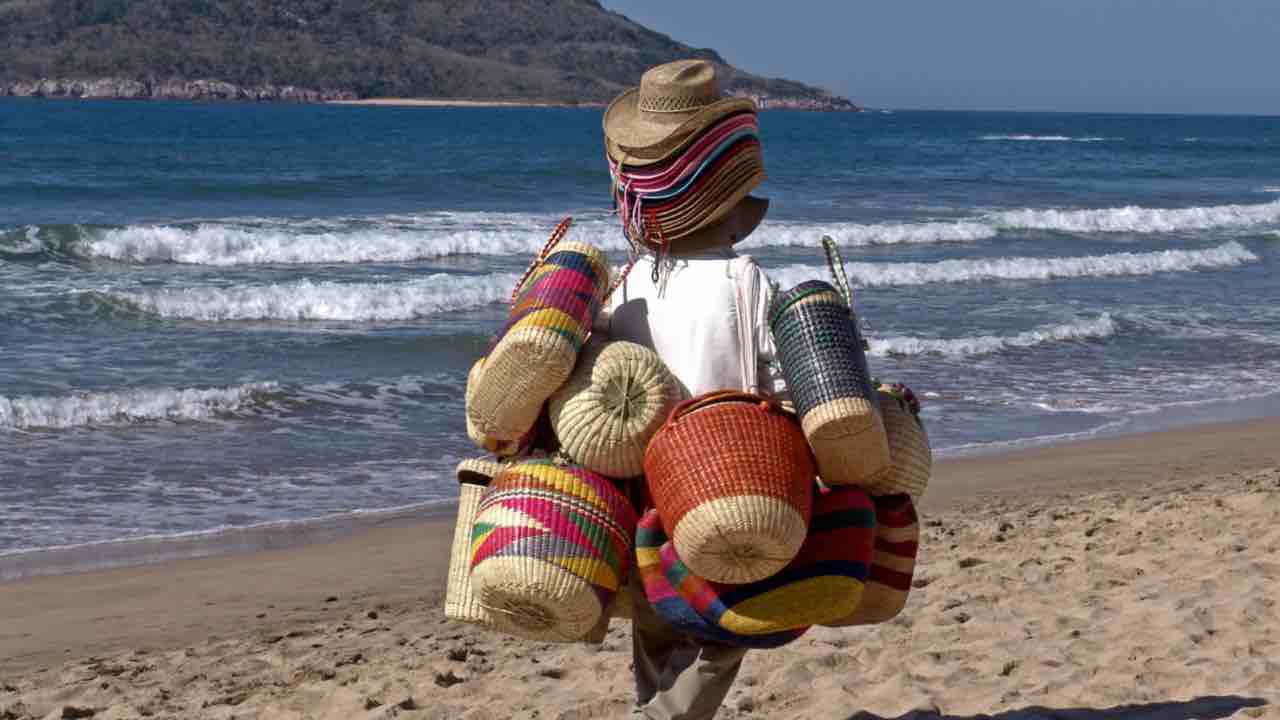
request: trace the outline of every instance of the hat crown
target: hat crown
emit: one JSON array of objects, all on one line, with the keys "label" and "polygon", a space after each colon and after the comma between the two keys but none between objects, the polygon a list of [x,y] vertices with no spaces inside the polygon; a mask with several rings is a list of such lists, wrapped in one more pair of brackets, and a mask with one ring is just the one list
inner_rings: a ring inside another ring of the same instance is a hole
[{"label": "hat crown", "polygon": [[681,60],[657,66],[645,72],[641,79],[638,102],[638,109],[643,112],[658,113],[682,113],[696,110],[714,104],[722,98],[718,74],[714,65],[706,60]]}]

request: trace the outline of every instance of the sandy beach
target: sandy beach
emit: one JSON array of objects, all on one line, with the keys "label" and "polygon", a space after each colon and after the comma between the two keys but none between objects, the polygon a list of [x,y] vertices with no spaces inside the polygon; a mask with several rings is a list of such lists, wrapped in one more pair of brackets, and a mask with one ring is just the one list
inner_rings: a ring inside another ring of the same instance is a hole
[{"label": "sandy beach", "polygon": [[[1280,717],[1280,421],[1248,421],[941,461],[922,507],[924,534],[913,594],[903,615],[888,625],[840,630],[816,628],[785,649],[750,654],[720,718],[823,718],[980,717],[1091,720]],[[0,583],[0,719],[38,718],[611,718],[627,716],[632,701],[629,625],[616,619],[602,646],[530,643],[443,619],[441,604],[452,518],[391,525],[319,545]]]}]

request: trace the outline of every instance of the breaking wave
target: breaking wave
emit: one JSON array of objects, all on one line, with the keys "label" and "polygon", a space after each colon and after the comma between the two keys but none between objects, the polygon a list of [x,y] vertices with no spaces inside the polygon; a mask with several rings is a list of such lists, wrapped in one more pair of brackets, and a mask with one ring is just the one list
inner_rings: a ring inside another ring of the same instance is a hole
[{"label": "breaking wave", "polygon": [[[191,224],[113,227],[80,225],[30,226],[0,233],[0,258],[23,262],[71,259],[106,260],[130,264],[173,263],[215,266],[377,263],[401,263],[455,255],[530,257],[542,247],[557,218],[549,215],[502,213],[440,213],[417,216],[389,216],[296,221],[261,219]],[[991,239],[1006,231],[1037,230],[1076,233],[1160,233],[1252,227],[1280,223],[1279,200],[1261,204],[1160,209],[1134,206],[1096,209],[1023,209],[995,212],[965,219],[913,222],[873,223],[767,221],[743,244],[743,248],[816,247],[822,235],[830,235],[846,247],[911,244],[967,243]],[[612,252],[628,248],[616,219],[598,213],[580,220],[568,237],[589,242]]]},{"label": "breaking wave", "polygon": [[435,274],[422,279],[393,283],[346,283],[302,281],[258,286],[207,287],[100,293],[111,301],[128,303],[143,312],[165,318],[216,322],[254,320],[376,322],[412,320],[437,314],[480,307],[507,300],[518,274],[498,274],[474,276]]},{"label": "breaking wave", "polygon": [[1035,210],[1027,209],[1001,212],[991,215],[991,222],[1001,229],[1023,229],[1057,231],[1079,233],[1154,233],[1248,227],[1280,222],[1280,201],[1254,205],[1231,205],[1174,209],[1157,209],[1132,206],[1118,208],[1087,210]]},{"label": "breaking wave", "polygon": [[901,356],[940,355],[952,357],[962,357],[992,354],[1011,349],[1022,349],[1055,342],[1082,341],[1109,338],[1117,333],[1117,326],[1110,314],[1104,313],[1096,318],[1079,320],[1062,324],[1046,326],[1009,336],[987,335],[949,339],[918,338],[906,336],[894,336],[870,339],[871,353],[876,356],[896,355]]},{"label": "breaking wave", "polygon": [[[1216,247],[1202,250],[1171,250],[1141,253],[1121,253],[1093,256],[1069,257],[1008,257],[984,259],[961,259],[927,263],[846,263],[845,268],[852,282],[863,287],[913,286],[940,283],[955,283],[1012,280],[1049,280],[1062,278],[1140,276],[1159,273],[1228,268],[1258,261],[1259,257],[1237,242],[1233,241]],[[827,273],[823,267],[794,265],[768,271],[771,278],[785,287],[810,279],[826,279]]]},{"label": "breaking wave", "polygon": [[984,141],[1010,141],[1033,142],[1102,142],[1116,140],[1118,138],[1096,137],[1076,137],[1056,135],[1009,134],[1011,135],[984,135],[979,138]]},{"label": "breaking wave", "polygon": [[33,429],[61,429],[96,426],[115,426],[158,421],[203,421],[245,410],[263,400],[265,395],[280,391],[276,383],[267,382],[212,389],[183,389],[163,388],[45,397],[20,396],[13,398],[0,397],[0,428]]}]

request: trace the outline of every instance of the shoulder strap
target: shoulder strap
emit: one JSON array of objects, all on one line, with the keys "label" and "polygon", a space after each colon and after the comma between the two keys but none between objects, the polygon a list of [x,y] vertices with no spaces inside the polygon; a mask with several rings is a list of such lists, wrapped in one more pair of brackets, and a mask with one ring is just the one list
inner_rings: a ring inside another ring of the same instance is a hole
[{"label": "shoulder strap", "polygon": [[757,361],[759,350],[754,323],[754,315],[761,291],[759,280],[759,273],[755,272],[754,263],[749,256],[739,256],[730,261],[731,272],[735,281],[735,313],[739,348],[740,376],[742,391],[753,393],[758,392],[759,386]]}]

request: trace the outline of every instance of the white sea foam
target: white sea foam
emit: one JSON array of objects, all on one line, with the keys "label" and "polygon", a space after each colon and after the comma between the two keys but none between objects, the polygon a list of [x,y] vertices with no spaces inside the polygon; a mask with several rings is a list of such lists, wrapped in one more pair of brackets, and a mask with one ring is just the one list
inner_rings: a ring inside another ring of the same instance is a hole
[{"label": "white sea foam", "polygon": [[938,355],[961,357],[992,354],[1011,349],[1029,348],[1048,343],[1102,339],[1116,335],[1117,327],[1110,314],[1104,313],[1096,318],[1082,319],[1066,323],[1046,326],[1009,336],[986,335],[946,339],[920,338],[905,336],[894,336],[870,339],[871,353],[877,356],[897,355],[901,356]]},{"label": "white sea foam", "polygon": [[[267,264],[315,264],[407,262],[452,255],[532,255],[541,248],[556,217],[513,213],[434,213],[430,214],[294,221],[259,219],[174,226],[131,226],[114,229],[85,229],[69,251],[80,255],[132,263],[167,262],[221,266]],[[1256,205],[1231,205],[1166,209],[1135,207],[1088,209],[1016,209],[965,219],[904,223],[874,223],[767,221],[743,244],[744,248],[816,246],[822,235],[830,235],[845,247],[972,242],[990,239],[1004,231],[1041,230],[1081,233],[1153,233],[1236,228],[1280,223],[1280,200]],[[579,220],[570,236],[614,252],[627,249],[616,219],[598,214]],[[23,251],[36,250],[39,239],[31,230]]]},{"label": "white sea foam", "polygon": [[[846,270],[853,283],[866,287],[910,286],[940,283],[955,283],[1012,280],[1049,280],[1061,278],[1139,276],[1159,273],[1228,268],[1258,261],[1259,257],[1237,242],[1232,241],[1213,248],[1198,250],[1171,250],[1141,253],[1121,253],[1093,256],[1067,257],[1012,257],[949,260],[931,263],[846,263]],[[826,279],[827,272],[824,267],[793,265],[768,271],[770,276],[785,288],[809,279]]]},{"label": "white sea foam", "polygon": [[199,389],[149,388],[103,393],[84,393],[66,396],[21,396],[13,398],[0,397],[0,428],[35,429],[39,428],[58,429],[92,426],[125,425],[140,422],[164,420],[175,421],[197,421],[210,419],[220,414],[236,412],[252,402],[256,394],[276,391],[279,387],[274,383],[251,383],[227,388]]},{"label": "white sea foam", "polygon": [[[134,226],[106,231],[85,241],[76,249],[84,255],[126,262],[169,262],[209,265],[405,262],[441,256],[468,254],[499,255],[530,255],[537,252],[545,242],[549,231],[545,223],[511,223],[506,226],[471,227],[442,224],[433,228],[415,229],[400,225],[332,230],[321,232],[275,227],[256,227],[220,224],[204,224],[189,228],[170,226]],[[609,249],[622,249],[625,245],[619,233],[577,233],[580,238]]]},{"label": "white sea foam", "polygon": [[259,320],[377,322],[409,320],[441,313],[480,307],[505,300],[519,276],[510,273],[473,276],[435,274],[424,278],[405,282],[371,283],[346,283],[302,281],[258,286],[211,287],[149,290],[105,293],[110,297],[131,303],[145,312],[167,318],[207,321]]},{"label": "white sea foam", "polygon": [[745,248],[780,247],[817,247],[822,236],[829,235],[841,245],[848,247],[905,244],[928,244],[970,242],[993,238],[999,231],[990,225],[980,222],[959,221],[951,222],[864,224],[849,223],[809,224],[765,223],[740,246]]},{"label": "white sea foam", "polygon": [[1157,233],[1247,227],[1280,222],[1280,201],[1254,205],[1230,205],[1173,209],[1160,209],[1131,206],[1119,208],[1080,210],[1039,210],[1025,209],[994,213],[987,220],[998,229],[1026,229],[1089,233]]},{"label": "white sea foam", "polygon": [[1270,194],[1280,193],[1280,186],[1267,186],[1262,188],[1261,192],[1266,193],[1272,193]]},{"label": "white sea foam", "polygon": [[984,141],[1009,141],[1032,142],[1103,142],[1117,139],[1113,138],[1091,136],[1085,137],[1077,137],[1058,135],[1005,134],[1007,135],[986,135],[979,138]]}]

